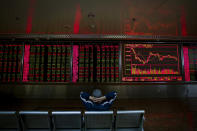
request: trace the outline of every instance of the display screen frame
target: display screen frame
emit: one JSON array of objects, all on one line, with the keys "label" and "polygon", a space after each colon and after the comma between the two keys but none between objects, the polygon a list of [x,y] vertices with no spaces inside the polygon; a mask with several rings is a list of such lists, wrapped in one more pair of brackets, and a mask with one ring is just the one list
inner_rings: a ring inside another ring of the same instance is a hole
[{"label": "display screen frame", "polygon": [[[138,42],[125,42],[121,44],[121,52],[122,56],[121,57],[122,61],[121,66],[121,73],[122,71],[121,78],[121,82],[163,82],[178,81],[182,81],[184,80],[183,71],[183,66],[184,66],[182,62],[183,61],[182,54],[182,45],[176,42]],[[125,53],[124,55],[125,46],[128,44],[134,44],[138,46],[143,45],[147,46],[152,45],[160,45],[177,46],[177,57],[178,63],[177,61],[178,66],[179,74],[163,74],[159,76],[155,76],[158,74],[142,74],[134,75],[130,77],[127,77],[125,74]],[[140,81],[140,77],[142,78]],[[161,78],[162,77],[164,78]]]}]

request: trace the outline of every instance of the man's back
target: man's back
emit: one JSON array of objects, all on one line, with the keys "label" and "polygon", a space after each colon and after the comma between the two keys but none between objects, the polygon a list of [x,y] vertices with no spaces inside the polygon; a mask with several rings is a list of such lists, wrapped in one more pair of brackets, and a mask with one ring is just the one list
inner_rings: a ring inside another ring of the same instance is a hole
[{"label": "man's back", "polygon": [[86,110],[95,111],[104,111],[109,110],[109,109],[113,103],[117,96],[117,93],[115,92],[111,92],[105,95],[100,97],[96,97],[92,96],[89,94],[85,92],[81,92],[80,95],[80,97],[83,103],[86,108]]}]

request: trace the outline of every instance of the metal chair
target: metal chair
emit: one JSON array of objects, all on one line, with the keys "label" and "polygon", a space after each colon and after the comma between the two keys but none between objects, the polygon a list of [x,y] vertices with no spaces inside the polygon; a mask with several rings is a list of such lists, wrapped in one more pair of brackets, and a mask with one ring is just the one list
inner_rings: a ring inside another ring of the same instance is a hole
[{"label": "metal chair", "polygon": [[114,119],[113,115],[113,111],[85,111],[84,117],[85,125],[85,131],[112,131],[113,129],[113,123]]},{"label": "metal chair", "polygon": [[51,128],[51,122],[49,116],[48,111],[20,111],[19,113],[22,123],[23,127],[23,131],[49,131],[53,130]]},{"label": "metal chair", "polygon": [[52,114],[52,119],[54,127],[53,130],[56,131],[82,131],[82,118],[81,111],[53,111]]},{"label": "metal chair", "polygon": [[117,111],[116,119],[115,128],[116,126],[116,131],[143,131],[143,126],[144,116],[144,112],[145,114],[144,110],[138,110],[134,111],[129,110],[125,111]]},{"label": "metal chair", "polygon": [[20,129],[19,123],[16,113],[16,111],[0,111],[0,131],[19,131]]}]

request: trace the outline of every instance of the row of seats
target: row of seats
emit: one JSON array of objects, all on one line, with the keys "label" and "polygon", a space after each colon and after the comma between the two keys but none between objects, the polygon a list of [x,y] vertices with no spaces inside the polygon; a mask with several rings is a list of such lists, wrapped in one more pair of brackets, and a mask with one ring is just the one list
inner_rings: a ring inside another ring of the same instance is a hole
[{"label": "row of seats", "polygon": [[0,111],[0,130],[3,131],[143,131],[144,111],[145,110],[141,110],[133,111],[134,110],[120,111],[118,110],[117,112],[109,111],[86,111],[82,113],[81,111],[54,111],[50,112],[46,111],[18,111],[20,112],[12,111]]}]

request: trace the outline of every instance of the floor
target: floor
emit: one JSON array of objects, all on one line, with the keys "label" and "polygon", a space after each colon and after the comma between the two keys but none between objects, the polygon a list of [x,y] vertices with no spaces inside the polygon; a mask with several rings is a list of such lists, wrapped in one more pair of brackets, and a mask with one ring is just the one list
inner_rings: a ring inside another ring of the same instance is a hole
[{"label": "floor", "polygon": [[[126,99],[116,100],[112,107],[113,110],[145,110],[145,115],[144,130],[147,131],[197,131],[197,98],[193,99],[140,99],[136,100],[132,99]],[[0,109],[1,110],[18,110],[16,111],[23,110],[50,110],[48,111],[57,110],[85,110],[80,100],[54,100],[33,99],[29,100],[25,99],[27,100],[7,100],[5,101],[1,100]]]}]

